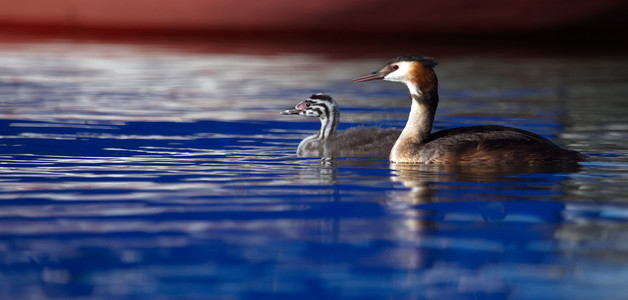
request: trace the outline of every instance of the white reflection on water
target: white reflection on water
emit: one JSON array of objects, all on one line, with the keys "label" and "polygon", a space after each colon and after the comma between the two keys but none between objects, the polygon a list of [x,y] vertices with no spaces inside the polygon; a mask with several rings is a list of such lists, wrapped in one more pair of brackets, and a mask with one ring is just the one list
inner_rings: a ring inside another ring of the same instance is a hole
[{"label": "white reflection on water", "polygon": [[[138,46],[106,45],[97,46],[66,44],[32,44],[19,45],[20,49],[4,46],[0,60],[1,80],[5,85],[0,91],[3,95],[4,118],[25,119],[43,119],[136,120],[160,120],[235,119],[250,118],[259,119],[260,109],[265,114],[286,103],[285,97],[300,98],[338,81],[347,82],[357,71],[354,64],[342,62],[332,65],[325,63],[324,58],[316,55],[275,55],[263,56],[249,55],[188,53],[184,55],[164,49]],[[285,99],[276,99],[279,95]]]}]

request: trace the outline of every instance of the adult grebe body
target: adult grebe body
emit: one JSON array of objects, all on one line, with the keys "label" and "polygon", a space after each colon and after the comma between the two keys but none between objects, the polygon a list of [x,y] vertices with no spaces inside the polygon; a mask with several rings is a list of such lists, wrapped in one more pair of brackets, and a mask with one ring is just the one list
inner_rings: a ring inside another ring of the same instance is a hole
[{"label": "adult grebe body", "polygon": [[326,94],[318,93],[303,101],[298,104],[292,109],[282,111],[282,114],[289,115],[299,115],[311,117],[318,117],[321,123],[321,127],[318,133],[307,137],[300,142],[297,151],[297,155],[303,157],[364,157],[368,156],[377,157],[387,157],[390,151],[402,130],[394,129],[387,129],[376,127],[355,127],[339,132],[336,130],[338,126],[340,116],[338,106],[331,96]]},{"label": "adult grebe body", "polygon": [[405,127],[392,149],[389,157],[391,162],[398,163],[455,164],[478,163],[513,163],[536,164],[585,161],[587,157],[579,152],[563,149],[549,140],[531,132],[519,129],[495,125],[473,126],[449,129],[431,133],[434,118],[439,101],[437,77],[433,69],[438,63],[431,58],[418,55],[396,57],[377,71],[359,77],[352,80],[358,82],[383,79],[389,81],[406,83],[412,101],[410,114]]}]

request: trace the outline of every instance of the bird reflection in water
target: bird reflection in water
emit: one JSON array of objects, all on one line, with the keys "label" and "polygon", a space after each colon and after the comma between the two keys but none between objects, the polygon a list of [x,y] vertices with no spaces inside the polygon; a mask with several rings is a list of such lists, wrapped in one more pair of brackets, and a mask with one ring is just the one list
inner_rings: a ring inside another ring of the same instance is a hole
[{"label": "bird reflection in water", "polygon": [[[406,203],[410,222],[408,226],[417,231],[433,228],[438,222],[460,220],[483,222],[507,222],[512,221],[557,222],[562,220],[563,203],[552,201],[535,201],[529,200],[531,193],[542,193],[558,194],[562,193],[563,186],[556,183],[555,176],[579,171],[580,167],[577,163],[569,164],[539,165],[437,165],[415,164],[394,164],[390,165],[392,172],[391,181],[400,183],[409,190],[399,190],[389,196],[392,203]],[[491,190],[501,186],[502,194],[484,192]],[[547,176],[552,180],[544,180],[543,176]],[[534,201],[534,205],[526,204]]]}]

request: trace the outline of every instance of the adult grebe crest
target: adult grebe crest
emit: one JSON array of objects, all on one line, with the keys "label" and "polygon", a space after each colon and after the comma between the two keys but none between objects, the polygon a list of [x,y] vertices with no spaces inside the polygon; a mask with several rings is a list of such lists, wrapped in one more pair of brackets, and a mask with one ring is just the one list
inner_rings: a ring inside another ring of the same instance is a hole
[{"label": "adult grebe crest", "polygon": [[431,133],[434,118],[439,101],[438,90],[438,79],[433,69],[438,63],[431,58],[419,55],[410,55],[394,58],[377,71],[356,78],[352,81],[358,82],[374,80],[382,80],[405,83],[412,100],[410,115],[405,127],[392,149],[389,158],[392,163],[425,163],[448,164],[485,163],[515,163],[536,164],[585,161],[587,157],[581,153],[561,148],[549,140],[531,132],[509,127],[494,125],[474,126],[449,129]]}]

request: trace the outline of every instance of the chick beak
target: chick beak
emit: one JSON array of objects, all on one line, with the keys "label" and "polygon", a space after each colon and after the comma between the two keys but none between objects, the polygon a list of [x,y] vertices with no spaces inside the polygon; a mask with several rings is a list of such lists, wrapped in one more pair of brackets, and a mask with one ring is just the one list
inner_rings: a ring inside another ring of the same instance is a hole
[{"label": "chick beak", "polygon": [[303,101],[295,106],[294,108],[282,111],[281,114],[284,115],[298,115],[302,113],[305,109],[305,101]]},{"label": "chick beak", "polygon": [[287,110],[281,111],[281,114],[284,115],[298,115],[301,111],[297,109],[289,109]]}]

